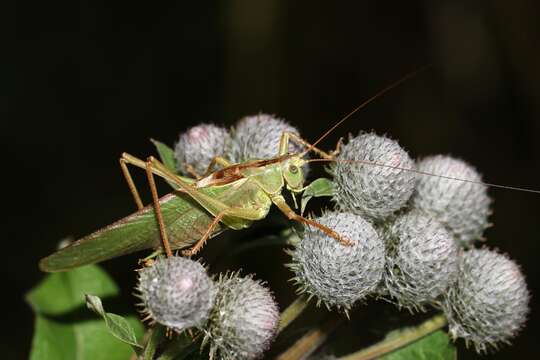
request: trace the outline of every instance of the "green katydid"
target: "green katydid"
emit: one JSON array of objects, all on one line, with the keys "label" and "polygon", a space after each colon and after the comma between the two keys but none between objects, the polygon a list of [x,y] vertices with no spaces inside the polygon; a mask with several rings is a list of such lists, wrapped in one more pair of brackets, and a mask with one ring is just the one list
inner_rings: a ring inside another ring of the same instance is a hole
[{"label": "green katydid", "polygon": [[[276,205],[288,218],[318,228],[344,244],[350,244],[350,240],[342,237],[330,228],[295,213],[286,202],[282,192],[285,188],[294,195],[308,189],[307,197],[326,195],[329,190],[327,184],[316,180],[312,186],[304,186],[302,167],[308,161],[303,158],[310,150],[323,157],[319,160],[333,161],[339,147],[332,153],[327,153],[316,147],[318,143],[352,115],[383,94],[415,75],[416,71],[388,86],[356,107],[312,144],[292,133],[283,133],[280,140],[278,155],[272,159],[255,160],[233,165],[221,157],[216,157],[209,166],[206,176],[197,180],[179,176],[152,157],[144,161],[125,153],[121,157],[120,164],[139,211],[76,241],[40,261],[40,269],[47,272],[64,271],[76,267],[105,260],[146,249],[162,247],[169,257],[174,249],[183,249],[183,255],[192,255],[199,251],[207,240],[227,229],[239,230],[247,227],[253,222],[266,217],[272,204]],[[130,174],[127,165],[131,165],[145,169],[152,194],[153,204],[144,207]],[[158,198],[153,175],[161,177],[176,188],[172,193]],[[293,141],[307,149],[299,154],[288,154],[289,141]],[[222,169],[210,172],[216,164],[222,165]]]},{"label": "green katydid", "polygon": [[[207,239],[213,237],[227,229],[239,230],[247,227],[253,222],[265,218],[274,203],[288,218],[318,228],[342,243],[349,244],[350,240],[342,237],[330,228],[295,213],[286,202],[281,192],[286,189],[294,195],[303,192],[302,210],[311,197],[328,196],[332,191],[326,180],[318,179],[305,187],[302,166],[308,161],[303,158],[311,150],[323,158],[310,161],[334,161],[339,147],[332,153],[327,153],[315,147],[319,142],[353,114],[383,94],[417,73],[412,73],[382,90],[358,106],[312,144],[292,133],[282,133],[278,154],[275,158],[250,161],[238,164],[231,164],[223,157],[216,157],[209,166],[206,176],[199,179],[194,179],[178,176],[157,160],[151,157],[144,161],[124,153],[120,160],[121,167],[139,210],[134,213],[75,242],[40,261],[40,269],[49,272],[64,271],[79,266],[102,261],[141,250],[162,247],[169,257],[174,249],[183,249],[183,255],[192,255],[199,251]],[[154,204],[144,207],[130,174],[127,165],[132,165],[146,170]],[[161,177],[174,187],[175,191],[159,199],[154,180],[154,175]],[[300,154],[288,154],[289,141],[293,141],[307,148]],[[534,192],[539,191],[482,183],[485,185]],[[378,166],[395,166],[364,161],[363,163]],[[409,169],[405,169],[424,175],[440,176]],[[216,164],[222,165],[222,169],[210,172]]]},{"label": "green katydid", "polygon": [[[302,167],[306,162],[303,158],[304,154],[287,154],[290,138],[329,159],[334,156],[308,144],[293,133],[283,133],[279,146],[279,154],[275,159],[256,160],[234,165],[229,163],[226,159],[218,157],[212,163],[218,163],[225,167],[198,180],[182,177],[173,173],[157,160],[150,156],[146,162],[124,153],[120,160],[125,175],[138,207],[139,211],[85,237],[41,260],[40,268],[47,272],[62,271],[85,264],[97,262],[136,251],[159,246],[160,236],[165,250],[169,256],[172,250],[193,247],[183,251],[183,255],[192,255],[199,251],[207,239],[216,235],[226,228],[238,230],[248,227],[252,222],[266,217],[273,203],[289,218],[316,227],[345,244],[350,242],[327,227],[295,213],[286,202],[282,194],[284,186],[293,193],[303,192],[304,188],[304,179]],[[146,169],[152,193],[154,204],[144,208],[127,168],[127,164]],[[158,200],[153,175],[161,176],[178,189]]]}]

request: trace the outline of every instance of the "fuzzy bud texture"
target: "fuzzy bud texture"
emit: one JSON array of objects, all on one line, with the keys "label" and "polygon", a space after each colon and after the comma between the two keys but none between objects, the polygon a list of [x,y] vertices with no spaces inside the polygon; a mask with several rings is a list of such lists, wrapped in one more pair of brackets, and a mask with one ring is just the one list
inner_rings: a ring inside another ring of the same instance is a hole
[{"label": "fuzzy bud texture", "polygon": [[[471,246],[475,240],[481,239],[484,230],[489,227],[488,218],[491,213],[490,207],[491,201],[487,193],[487,189],[485,185],[426,175],[419,175],[417,187],[412,199],[412,206],[432,214],[448,228],[460,244],[466,247]],[[448,156],[437,155],[425,158],[417,164],[418,171],[460,179],[478,182],[482,180],[480,174],[471,166],[465,162]]]},{"label": "fuzzy bud texture", "polygon": [[[236,163],[246,161],[252,159],[270,159],[278,156],[281,136],[283,132],[290,132],[299,135],[299,131],[283,120],[267,114],[259,114],[257,115],[244,117],[237,123],[232,133],[232,140],[230,149],[231,159]],[[294,142],[289,140],[289,153],[295,153],[300,152],[303,148]]]},{"label": "fuzzy bud texture", "polygon": [[316,297],[318,304],[323,303],[329,308],[334,307],[348,309],[357,301],[364,298],[375,290],[382,278],[384,270],[384,244],[371,224],[361,217],[349,212],[329,212],[314,220],[332,229],[342,236],[353,242],[353,246],[346,246],[316,228],[306,228],[304,237],[290,253],[292,257],[292,263],[288,265],[295,273],[294,280],[299,287],[298,291]]},{"label": "fuzzy bud texture", "polygon": [[251,276],[240,277],[235,273],[221,276],[217,283],[218,291],[214,308],[211,313],[208,323],[204,331],[206,335],[203,344],[210,343],[210,357],[225,360],[243,360],[260,358],[269,347],[276,333],[280,315],[278,307],[270,291],[258,281],[254,280]]},{"label": "fuzzy bud texture", "polygon": [[202,124],[191,128],[180,135],[178,142],[175,145],[175,155],[178,165],[178,169],[183,175],[192,176],[187,167],[190,165],[197,175],[201,176],[206,172],[211,161],[216,156],[224,156],[227,147],[230,141],[230,136],[227,129],[211,124]]},{"label": "fuzzy bud texture", "polygon": [[451,286],[456,280],[458,272],[458,247],[450,233],[437,221],[431,217],[419,211],[412,211],[398,217],[393,223],[384,230],[384,236],[386,241],[387,253],[385,281],[386,291],[398,304],[411,310],[423,310],[425,305],[433,302]]},{"label": "fuzzy bud texture", "polygon": [[466,251],[461,258],[458,281],[455,286],[450,289],[443,304],[449,325],[449,333],[454,338],[463,338],[467,344],[472,343],[478,352],[484,352],[502,343],[508,343],[511,338],[515,337],[526,321],[528,309],[529,294],[524,277],[518,265],[505,255],[484,248]]},{"label": "fuzzy bud texture", "polygon": [[404,206],[413,192],[416,181],[415,173],[402,169],[415,169],[414,162],[407,153],[397,142],[386,137],[370,133],[365,133],[351,139],[347,144],[343,146],[337,160],[367,161],[367,164],[347,162],[336,162],[331,171],[334,177],[335,189],[334,201],[339,208],[348,211],[377,220],[383,220]]},{"label": "fuzzy bud texture", "polygon": [[185,258],[175,256],[168,258],[160,258],[150,267],[144,268],[139,271],[138,289],[145,308],[144,312],[151,316],[151,318],[161,324],[178,331],[192,327],[201,327],[207,319],[213,304],[215,296],[215,290],[213,282],[208,276],[203,266],[198,262]]}]

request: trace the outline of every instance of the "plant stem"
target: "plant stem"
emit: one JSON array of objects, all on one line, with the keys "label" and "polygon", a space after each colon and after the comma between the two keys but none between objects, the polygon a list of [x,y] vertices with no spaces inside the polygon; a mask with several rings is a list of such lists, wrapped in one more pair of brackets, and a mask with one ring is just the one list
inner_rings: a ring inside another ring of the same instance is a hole
[{"label": "plant stem", "polygon": [[308,299],[306,295],[300,295],[297,299],[292,302],[282,313],[280,319],[279,328],[278,326],[277,335],[282,331],[293,321],[304,311],[308,304]]},{"label": "plant stem", "polygon": [[331,315],[319,326],[311,330],[298,340],[288,349],[276,358],[276,360],[292,360],[305,359],[315,351],[327,338],[329,334],[333,332],[342,321],[342,318]]},{"label": "plant stem", "polygon": [[153,360],[158,345],[162,342],[165,337],[165,328],[161,325],[157,324],[149,330],[149,337],[144,350],[142,357],[145,360]]},{"label": "plant stem", "polygon": [[411,329],[403,331],[400,335],[386,339],[369,347],[354,353],[338,358],[341,360],[367,360],[376,358],[410,344],[446,326],[447,322],[446,317],[442,314],[433,317],[427,320],[423,323]]},{"label": "plant stem", "polygon": [[188,337],[186,333],[183,333],[171,342],[159,357],[158,360],[179,360],[184,359],[196,350],[198,345],[193,338]]}]

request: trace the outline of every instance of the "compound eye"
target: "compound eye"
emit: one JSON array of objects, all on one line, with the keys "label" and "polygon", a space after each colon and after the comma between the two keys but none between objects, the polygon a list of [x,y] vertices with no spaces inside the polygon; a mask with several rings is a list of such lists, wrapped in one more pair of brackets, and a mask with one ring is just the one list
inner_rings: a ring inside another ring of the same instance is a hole
[{"label": "compound eye", "polygon": [[293,174],[299,173],[298,172],[298,167],[295,165],[290,165],[289,168],[289,172]]}]

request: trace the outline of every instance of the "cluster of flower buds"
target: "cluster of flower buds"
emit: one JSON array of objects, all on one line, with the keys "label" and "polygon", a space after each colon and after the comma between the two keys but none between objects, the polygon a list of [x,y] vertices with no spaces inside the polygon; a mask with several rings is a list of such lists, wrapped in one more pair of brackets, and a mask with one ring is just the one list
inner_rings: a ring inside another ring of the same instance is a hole
[{"label": "cluster of flower buds", "polygon": [[[267,114],[259,114],[241,118],[231,130],[211,124],[201,124],[191,128],[179,135],[179,139],[175,146],[175,155],[180,173],[187,176],[201,176],[206,173],[211,162],[216,157],[222,157],[233,164],[255,159],[269,159],[278,156],[280,140],[283,133],[287,132],[299,135],[298,130],[283,120]],[[301,146],[293,141],[289,141],[289,153],[296,153],[304,150]]]},{"label": "cluster of flower buds", "polygon": [[370,133],[362,133],[345,144],[330,171],[333,177],[336,212],[329,212],[316,219],[354,242],[352,246],[346,247],[318,229],[307,229],[301,241],[291,250],[292,262],[289,266],[294,272],[299,293],[307,293],[329,307],[348,309],[356,302],[368,296],[381,297],[411,311],[424,310],[431,305],[443,309],[447,316],[451,335],[455,338],[463,338],[480,352],[509,341],[525,323],[529,296],[524,278],[518,266],[505,256],[490,250],[473,248],[475,241],[480,240],[489,223],[491,200],[478,172],[465,162],[448,156],[432,156],[415,163],[396,141]]},{"label": "cluster of flower buds", "polygon": [[[451,337],[464,339],[481,352],[508,342],[524,325],[528,311],[529,295],[523,275],[518,266],[506,256],[484,248],[474,249],[477,240],[483,240],[484,231],[490,226],[491,202],[479,173],[464,161],[448,156],[431,156],[415,162],[395,140],[372,133],[362,133],[344,145],[329,171],[333,179],[335,210],[326,212],[315,220],[350,240],[353,245],[345,246],[319,229],[306,228],[300,241],[289,252],[293,261],[287,265],[292,269],[298,292],[306,294],[320,304],[347,312],[354,305],[370,296],[383,298],[409,311],[423,311],[429,306],[441,307],[447,316]],[[268,290],[250,277],[242,278],[235,274],[223,275],[215,282],[209,279],[200,264],[172,258],[141,271],[139,288],[148,314],[155,320],[177,331],[190,327],[200,328],[210,346],[210,353],[225,359],[249,359],[259,356],[268,347],[277,327],[278,309]],[[283,120],[264,114],[242,118],[231,131],[212,125],[199,125],[182,134],[175,148],[180,173],[203,175],[214,156],[222,156],[234,163],[255,159],[274,158],[278,153],[278,145],[283,132],[299,133]],[[289,142],[290,153],[304,150],[297,143]],[[168,262],[174,262],[179,269],[170,269]],[[156,286],[157,277],[164,283]]]},{"label": "cluster of flower buds", "polygon": [[217,358],[226,360],[241,359],[256,359],[269,347],[276,333],[279,321],[279,309],[270,291],[260,282],[255,280],[250,276],[242,277],[237,273],[221,275],[216,281],[210,278],[200,263],[187,258],[174,256],[169,258],[158,258],[151,266],[139,269],[138,296],[142,299],[143,311],[149,318],[179,333],[191,327],[204,333],[203,345],[209,345],[211,358]]}]

